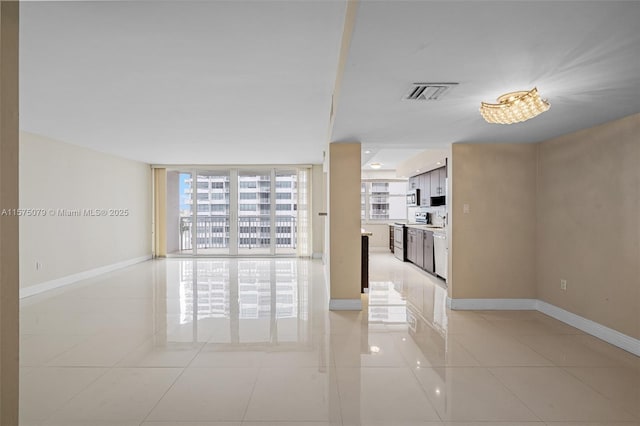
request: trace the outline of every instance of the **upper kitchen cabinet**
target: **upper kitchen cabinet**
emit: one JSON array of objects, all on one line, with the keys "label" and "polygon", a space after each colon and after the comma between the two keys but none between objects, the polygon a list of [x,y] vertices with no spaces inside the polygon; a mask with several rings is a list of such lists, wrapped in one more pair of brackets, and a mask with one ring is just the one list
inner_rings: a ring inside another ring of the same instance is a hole
[{"label": "upper kitchen cabinet", "polygon": [[447,167],[443,167],[437,170],[439,170],[439,176],[441,192],[441,195],[445,195],[447,191],[446,183],[447,183],[446,179],[447,179]]},{"label": "upper kitchen cabinet", "polygon": [[408,191],[419,190],[419,199],[416,204],[411,205],[418,205],[423,207],[438,206],[444,205],[446,201],[445,197],[446,191],[446,167],[443,167],[415,176],[410,177],[408,183]]},{"label": "upper kitchen cabinet", "polygon": [[446,166],[441,168],[437,169],[430,172],[431,178],[430,183],[430,187],[431,197],[435,197],[444,196],[446,193]]},{"label": "upper kitchen cabinet", "polygon": [[431,178],[430,173],[425,173],[418,176],[419,180],[420,196],[420,205],[426,207],[430,207],[430,186]]},{"label": "upper kitchen cabinet", "polygon": [[420,189],[419,182],[419,176],[412,176],[414,177],[410,177],[408,181],[408,190]]}]

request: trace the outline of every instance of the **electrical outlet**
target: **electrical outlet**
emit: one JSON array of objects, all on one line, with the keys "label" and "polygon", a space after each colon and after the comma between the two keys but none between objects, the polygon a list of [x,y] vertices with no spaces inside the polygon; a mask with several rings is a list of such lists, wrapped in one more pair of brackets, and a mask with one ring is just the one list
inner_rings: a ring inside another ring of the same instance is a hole
[{"label": "electrical outlet", "polygon": [[469,204],[463,204],[463,214],[469,214],[470,212],[470,208]]},{"label": "electrical outlet", "polygon": [[567,290],[567,280],[563,279],[561,279],[560,282],[560,289],[563,290]]}]

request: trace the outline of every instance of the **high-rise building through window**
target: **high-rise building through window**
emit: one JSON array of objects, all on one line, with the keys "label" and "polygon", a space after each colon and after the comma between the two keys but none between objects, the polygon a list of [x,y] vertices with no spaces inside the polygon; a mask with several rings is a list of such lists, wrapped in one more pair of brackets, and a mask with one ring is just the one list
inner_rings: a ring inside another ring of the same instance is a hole
[{"label": "high-rise building through window", "polygon": [[406,219],[406,182],[396,182],[376,181],[374,182],[363,182],[361,185],[361,220],[402,220]]},{"label": "high-rise building through window", "polygon": [[[272,200],[272,176],[270,171],[260,172],[238,172],[237,191],[238,248],[260,248],[269,247],[274,242],[277,247],[296,248],[297,236],[297,171],[277,170],[275,174],[274,193],[274,200]],[[232,204],[230,197],[232,183],[228,173],[182,173],[181,218],[185,226],[181,226],[182,233],[191,233],[192,211],[197,213],[197,243],[199,248],[230,247],[230,222]],[[188,235],[180,241],[187,241],[182,245],[189,245],[192,237]],[[275,222],[272,226],[271,209],[275,210]],[[193,196],[194,186],[196,193],[195,200]],[[271,234],[273,225],[275,236]],[[196,180],[195,186],[193,180],[194,175]]]}]

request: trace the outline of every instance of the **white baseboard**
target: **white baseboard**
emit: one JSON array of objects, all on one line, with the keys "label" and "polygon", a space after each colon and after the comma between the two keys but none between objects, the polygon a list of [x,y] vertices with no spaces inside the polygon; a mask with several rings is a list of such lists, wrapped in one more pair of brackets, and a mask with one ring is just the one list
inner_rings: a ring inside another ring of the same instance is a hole
[{"label": "white baseboard", "polygon": [[624,334],[615,330],[593,321],[570,312],[556,306],[540,300],[538,300],[537,310],[556,319],[581,330],[589,334],[634,354],[640,357],[640,340]]},{"label": "white baseboard", "polygon": [[152,255],[148,255],[139,257],[96,268],[70,275],[23,288],[20,289],[20,299],[25,298],[77,282],[78,281],[90,278],[113,271],[151,259]]},{"label": "white baseboard", "polygon": [[537,299],[452,299],[448,297],[447,300],[447,306],[454,310],[536,310]]},{"label": "white baseboard", "polygon": [[362,302],[360,298],[356,299],[331,299],[329,305],[329,309],[335,311],[343,310],[358,311],[362,311]]},{"label": "white baseboard", "polygon": [[640,356],[640,340],[632,337],[593,321],[575,314],[551,304],[537,299],[455,299],[447,298],[447,306],[454,310],[536,310],[554,318],[613,345],[623,349],[637,356]]}]

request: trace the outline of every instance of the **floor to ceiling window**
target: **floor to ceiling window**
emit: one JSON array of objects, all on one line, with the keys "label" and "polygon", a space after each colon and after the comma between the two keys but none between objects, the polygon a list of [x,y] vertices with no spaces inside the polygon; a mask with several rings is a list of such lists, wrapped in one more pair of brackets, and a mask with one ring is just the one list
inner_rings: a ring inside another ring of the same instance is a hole
[{"label": "floor to ceiling window", "polygon": [[302,232],[306,234],[307,230],[298,226],[298,208],[300,203],[298,189],[298,175],[296,170],[276,170],[275,177],[275,245],[276,253],[281,254],[292,254],[296,252],[298,241],[298,234]]},{"label": "floor to ceiling window", "polygon": [[[309,171],[304,168],[257,168],[249,169],[237,168],[213,169],[176,169],[167,171],[167,212],[166,217],[167,253],[177,255],[295,255],[308,256],[309,233]],[[297,183],[300,179],[302,186]]]},{"label": "floor to ceiling window", "polygon": [[196,229],[185,229],[186,233],[191,233],[195,238],[197,252],[201,254],[229,254],[230,236],[230,175],[228,170],[219,170],[217,171],[199,171],[195,174],[196,178],[195,187],[192,181],[190,186],[191,203],[195,202],[196,210]]},{"label": "floor to ceiling window", "polygon": [[272,206],[271,169],[261,171],[240,171],[237,178],[238,192],[238,235],[237,248],[239,254],[271,254],[272,242]]}]

